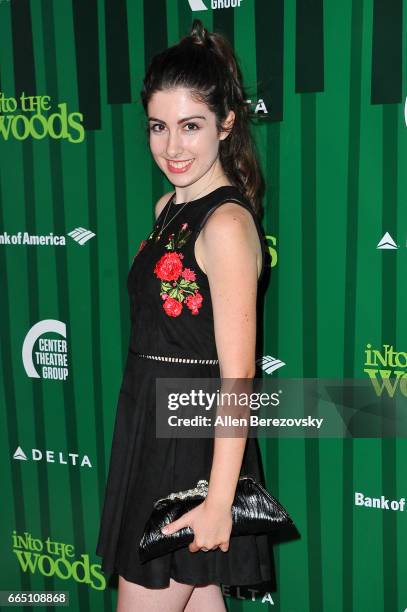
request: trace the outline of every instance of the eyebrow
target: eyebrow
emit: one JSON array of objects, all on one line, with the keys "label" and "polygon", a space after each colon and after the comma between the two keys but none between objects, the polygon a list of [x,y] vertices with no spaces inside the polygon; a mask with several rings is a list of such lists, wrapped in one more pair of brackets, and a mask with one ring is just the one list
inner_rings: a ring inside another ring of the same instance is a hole
[{"label": "eyebrow", "polygon": [[[177,123],[179,124],[185,121],[192,119],[197,118],[206,120],[206,117],[197,115],[194,116],[186,117],[182,119],[180,119]],[[152,117],[148,117],[148,121],[156,121],[165,124],[166,122],[162,120]]]}]

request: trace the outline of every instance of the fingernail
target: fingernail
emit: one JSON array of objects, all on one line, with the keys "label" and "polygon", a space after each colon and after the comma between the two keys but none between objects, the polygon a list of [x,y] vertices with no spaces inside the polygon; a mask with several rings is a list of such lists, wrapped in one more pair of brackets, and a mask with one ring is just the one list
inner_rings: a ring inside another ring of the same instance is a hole
[{"label": "fingernail", "polygon": [[168,530],[167,527],[165,527],[161,529],[161,532],[165,534],[166,534]]}]

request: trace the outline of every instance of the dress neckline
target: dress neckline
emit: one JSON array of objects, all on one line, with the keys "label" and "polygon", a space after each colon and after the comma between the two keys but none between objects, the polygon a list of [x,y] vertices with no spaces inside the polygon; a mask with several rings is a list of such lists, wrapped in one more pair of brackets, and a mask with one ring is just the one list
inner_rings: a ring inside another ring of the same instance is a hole
[{"label": "dress neckline", "polygon": [[[188,204],[193,204],[202,200],[204,200],[209,197],[213,194],[220,190],[225,189],[237,189],[237,187],[233,185],[223,185],[200,197],[190,201]],[[182,206],[186,202],[182,202],[176,203],[172,201],[174,197],[175,195],[175,191],[168,203],[169,204],[172,202],[173,206]]]}]

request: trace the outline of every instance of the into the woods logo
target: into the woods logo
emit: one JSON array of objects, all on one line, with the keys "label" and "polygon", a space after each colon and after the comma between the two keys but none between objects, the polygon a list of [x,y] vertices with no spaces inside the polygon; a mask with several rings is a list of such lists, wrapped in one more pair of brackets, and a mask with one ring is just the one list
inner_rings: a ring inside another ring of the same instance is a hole
[{"label": "into the woods logo", "polygon": [[83,142],[85,131],[82,125],[83,114],[76,112],[68,113],[67,103],[59,103],[52,113],[51,97],[46,95],[40,96],[28,96],[23,92],[19,99],[11,97],[6,97],[4,93],[0,91],[0,138],[6,141],[13,138],[20,141],[25,140],[30,137],[38,141],[48,136],[54,139],[65,139],[74,144]]},{"label": "into the woods logo", "polygon": [[403,395],[407,397],[407,352],[396,352],[392,345],[383,345],[382,350],[374,349],[370,343],[368,343],[365,352],[366,356],[364,372],[369,376],[377,396],[381,396],[385,389],[390,397],[393,397],[398,388]]},{"label": "into the woods logo", "polygon": [[12,534],[12,550],[17,559],[22,572],[34,574],[38,573],[47,578],[51,576],[65,581],[69,580],[87,585],[96,590],[104,590],[106,586],[106,579],[100,570],[101,566],[99,563],[92,563],[88,554],[83,553],[77,556],[73,545],[62,542],[55,541],[48,537],[44,539],[34,538],[28,531],[21,534],[14,530]]}]

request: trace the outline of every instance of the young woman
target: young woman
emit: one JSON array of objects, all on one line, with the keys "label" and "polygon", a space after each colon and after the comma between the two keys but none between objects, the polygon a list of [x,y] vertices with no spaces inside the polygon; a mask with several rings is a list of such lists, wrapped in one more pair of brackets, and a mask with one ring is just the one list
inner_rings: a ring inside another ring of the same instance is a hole
[{"label": "young woman", "polygon": [[[230,537],[232,526],[231,508],[239,475],[249,474],[262,482],[262,465],[256,438],[228,437],[184,439],[155,437],[155,378],[187,377],[252,379],[255,375],[257,285],[265,264],[262,230],[257,217],[261,179],[248,124],[248,112],[238,66],[230,45],[221,35],[207,32],[200,20],[194,21],[190,35],[154,58],[143,81],[142,102],[147,115],[149,146],[156,163],[175,188],[160,198],[155,207],[156,222],[150,235],[141,243],[128,276],[132,328],[128,355],[119,397],[97,553],[103,557],[102,568],[106,573],[119,573],[118,612],[161,610],[168,612],[225,611],[220,585],[254,585],[274,578],[273,550],[266,535]],[[170,534],[189,524],[194,533],[194,541],[187,547],[140,564],[137,548],[155,500],[177,491],[192,488],[203,478],[209,481],[208,494],[203,502],[167,527]]]}]

